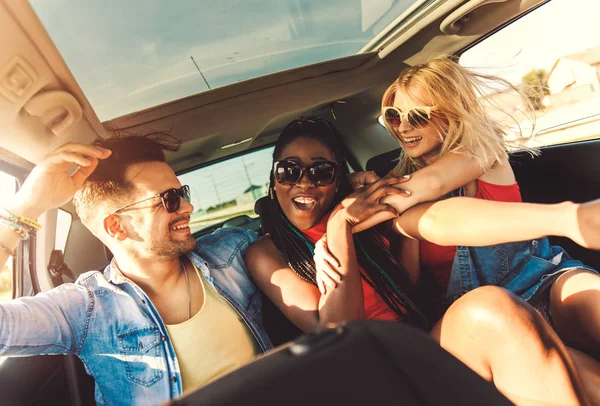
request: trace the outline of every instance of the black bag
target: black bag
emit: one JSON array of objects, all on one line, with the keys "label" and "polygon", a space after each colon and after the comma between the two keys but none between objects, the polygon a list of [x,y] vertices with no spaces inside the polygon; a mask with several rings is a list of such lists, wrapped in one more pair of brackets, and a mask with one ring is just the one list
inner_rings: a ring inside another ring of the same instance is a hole
[{"label": "black bag", "polygon": [[362,321],[312,334],[307,334],[246,366],[235,371],[183,397],[173,401],[171,405],[336,405],[444,405],[512,405],[509,401],[495,389],[493,385],[480,377],[442,348],[423,332],[397,322],[371,321]]}]

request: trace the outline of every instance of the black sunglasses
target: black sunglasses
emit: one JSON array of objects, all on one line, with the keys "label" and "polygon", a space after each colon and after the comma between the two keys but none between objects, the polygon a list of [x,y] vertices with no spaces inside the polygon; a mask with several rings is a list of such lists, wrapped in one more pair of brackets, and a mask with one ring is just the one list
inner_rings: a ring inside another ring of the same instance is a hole
[{"label": "black sunglasses", "polygon": [[157,198],[160,198],[164,207],[168,211],[166,212],[172,213],[178,210],[180,206],[181,198],[182,198],[189,203],[191,199],[190,190],[188,185],[185,185],[180,188],[172,188],[153,196],[136,202],[122,207],[112,212],[112,214],[116,214],[118,212],[130,207],[149,200]]},{"label": "black sunglasses", "polygon": [[325,186],[330,184],[334,181],[336,176],[340,169],[339,164],[335,162],[325,161],[316,162],[308,166],[302,166],[296,162],[289,160],[282,160],[274,162],[273,173],[276,181],[281,184],[286,185],[293,185],[300,181],[305,172],[310,182],[318,186]]}]

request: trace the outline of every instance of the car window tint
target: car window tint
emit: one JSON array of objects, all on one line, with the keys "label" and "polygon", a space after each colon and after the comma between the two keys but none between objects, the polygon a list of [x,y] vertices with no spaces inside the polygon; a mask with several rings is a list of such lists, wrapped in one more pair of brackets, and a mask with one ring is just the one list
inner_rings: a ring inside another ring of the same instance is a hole
[{"label": "car window tint", "polygon": [[273,148],[271,147],[239,156],[200,168],[178,176],[181,183],[189,185],[191,192],[191,202],[195,208],[191,216],[190,226],[192,233],[215,224],[224,222],[232,218],[245,215],[253,218],[257,217],[254,211],[254,205],[255,201],[268,194],[268,186],[271,167]]},{"label": "car window tint", "polygon": [[[534,108],[535,120],[530,120],[522,112],[525,104],[515,91],[505,88],[492,89],[486,96],[498,107],[490,110],[509,128],[508,136],[517,145],[534,147],[580,141],[598,138],[600,133],[600,36],[589,34],[597,31],[597,17],[600,12],[600,2],[585,0],[554,0],[534,10],[463,53],[459,59],[462,65],[480,72],[504,78],[520,89]],[[577,9],[577,18],[564,18],[572,14]],[[500,114],[499,110],[507,111],[515,120],[505,114]]]}]

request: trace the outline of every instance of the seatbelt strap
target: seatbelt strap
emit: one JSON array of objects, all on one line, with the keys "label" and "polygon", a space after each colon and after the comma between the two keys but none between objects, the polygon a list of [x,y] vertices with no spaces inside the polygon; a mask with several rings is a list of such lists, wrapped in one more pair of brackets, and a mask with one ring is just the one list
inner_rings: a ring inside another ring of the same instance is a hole
[{"label": "seatbelt strap", "polygon": [[52,250],[48,267],[48,270],[54,282],[55,286],[57,286],[63,283],[62,278],[63,275],[69,277],[72,281],[76,280],[74,274],[67,265],[64,261],[64,256],[62,250]]}]

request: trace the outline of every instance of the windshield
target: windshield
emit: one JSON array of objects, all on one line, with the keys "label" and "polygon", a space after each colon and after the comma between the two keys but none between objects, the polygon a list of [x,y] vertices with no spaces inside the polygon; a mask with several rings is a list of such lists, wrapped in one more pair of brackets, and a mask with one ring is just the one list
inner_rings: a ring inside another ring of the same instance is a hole
[{"label": "windshield", "polygon": [[166,2],[162,0],[29,0],[101,121],[107,120],[214,88],[275,72],[355,54],[418,0],[226,0],[212,1],[182,0]]},{"label": "windshield", "polygon": [[193,233],[202,229],[238,216],[258,217],[254,211],[254,202],[260,198],[268,195],[268,187],[273,151],[273,147],[240,156],[195,170],[178,176],[181,183],[189,185],[191,190],[191,202],[195,208],[191,216],[190,226]]}]

